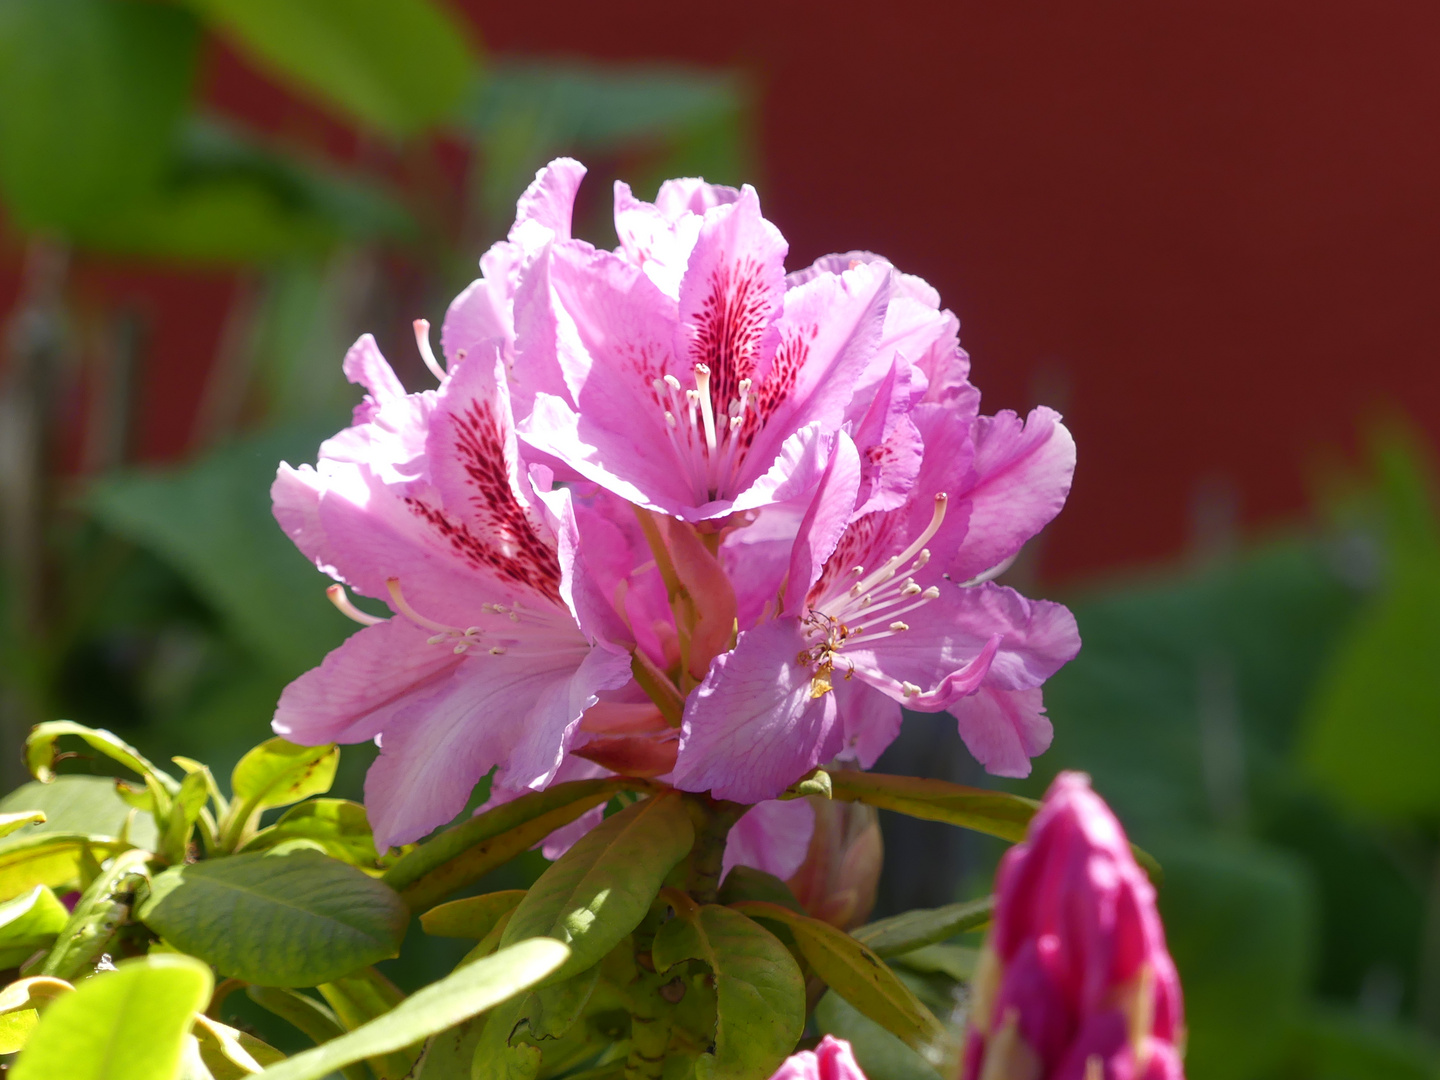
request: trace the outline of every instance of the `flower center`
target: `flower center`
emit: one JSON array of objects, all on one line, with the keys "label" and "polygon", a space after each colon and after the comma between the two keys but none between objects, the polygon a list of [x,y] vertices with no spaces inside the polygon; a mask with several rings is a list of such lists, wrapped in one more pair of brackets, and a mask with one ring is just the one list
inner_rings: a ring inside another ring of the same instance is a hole
[{"label": "flower center", "polygon": [[711,368],[703,363],[696,363],[693,369],[696,387],[685,390],[678,378],[671,374],[655,379],[652,385],[660,400],[671,442],[681,458],[689,464],[690,478],[698,499],[707,501],[716,498],[735,465],[741,441],[739,435],[747,409],[752,408],[750,398],[752,380],[746,377],[738,382],[739,396],[729,402],[723,415],[717,416],[711,393]]},{"label": "flower center", "polygon": [[[812,669],[811,696],[816,699],[832,689],[831,677],[839,652],[848,644],[866,645],[910,630],[901,617],[940,597],[938,586],[921,587],[912,576],[928,563],[931,552],[924,546],[938,531],[945,518],[948,502],[946,493],[936,494],[931,521],[914,542],[867,575],[864,566],[854,566],[848,574],[858,580],[846,591],[823,600],[804,617],[808,636],[815,644],[798,655],[797,662]],[[922,692],[922,687],[904,681],[904,694],[912,697]],[[853,665],[848,662],[847,679],[853,672]]]}]

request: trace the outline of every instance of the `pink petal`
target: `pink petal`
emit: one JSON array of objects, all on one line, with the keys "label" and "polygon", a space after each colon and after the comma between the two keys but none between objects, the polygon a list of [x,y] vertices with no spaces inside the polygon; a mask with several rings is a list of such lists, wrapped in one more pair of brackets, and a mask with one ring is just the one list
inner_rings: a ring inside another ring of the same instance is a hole
[{"label": "pink petal", "polygon": [[563,758],[569,735],[600,689],[616,686],[629,678],[628,657],[593,650],[581,658],[560,651],[536,655],[477,656],[465,661],[450,680],[394,718],[380,737],[381,752],[365,779],[366,805],[379,847],[410,843],[453,818],[464,805],[474,784],[495,765],[504,763],[511,786],[543,787],[554,775]]},{"label": "pink petal", "polygon": [[837,434],[835,445],[810,503],[795,535],[785,592],[786,597],[785,614],[800,614],[811,587],[817,580],[851,519],[861,475],[861,463],[855,445],[844,432]]},{"label": "pink petal", "polygon": [[684,790],[712,792],[716,797],[747,803],[774,798],[806,772],[837,754],[844,744],[833,693],[811,698],[811,670],[795,661],[798,653],[808,645],[799,619],[785,618],[766,623],[741,635],[734,650],[716,658],[706,678],[687,701],[674,783]]},{"label": "pink petal", "polygon": [[374,737],[419,695],[428,695],[463,661],[448,648],[426,643],[431,633],[397,617],[360,630],[327,655],[322,664],[292,681],[282,693],[271,725],[277,734],[305,746],[331,742],[357,743]]},{"label": "pink petal", "polygon": [[518,200],[516,220],[509,233],[509,239],[529,249],[553,239],[570,239],[574,199],[586,172],[585,166],[570,158],[557,158],[538,171],[535,178]]},{"label": "pink petal", "polygon": [[464,289],[450,304],[441,331],[442,349],[449,365],[453,365],[487,342],[499,341],[505,356],[512,357],[515,338],[513,304],[524,254],[518,245],[505,241],[493,245],[480,260],[482,276]]},{"label": "pink petal", "polygon": [[815,811],[804,798],[785,801],[772,800],[759,803],[746,812],[732,828],[728,836],[723,859],[722,878],[733,866],[742,865],[763,871],[784,880],[795,874],[805,860],[815,825]]},{"label": "pink petal", "polygon": [[1009,777],[1027,777],[1031,771],[1031,760],[1049,748],[1053,735],[1052,723],[1045,715],[1041,688],[1004,691],[983,686],[974,694],[960,699],[949,707],[956,720],[960,735],[970,753],[993,775]]},{"label": "pink petal", "polygon": [[1024,424],[1009,410],[990,418],[980,418],[976,426],[973,484],[963,495],[971,507],[968,533],[950,569],[956,580],[968,580],[1008,559],[1059,512],[1070,490],[1075,464],[1075,443],[1055,411],[1042,407],[1033,410]]},{"label": "pink petal", "polygon": [[834,693],[844,730],[845,748],[840,756],[858,762],[865,769],[871,768],[900,732],[902,717],[902,706],[895,700],[858,679],[842,679],[834,680]]}]

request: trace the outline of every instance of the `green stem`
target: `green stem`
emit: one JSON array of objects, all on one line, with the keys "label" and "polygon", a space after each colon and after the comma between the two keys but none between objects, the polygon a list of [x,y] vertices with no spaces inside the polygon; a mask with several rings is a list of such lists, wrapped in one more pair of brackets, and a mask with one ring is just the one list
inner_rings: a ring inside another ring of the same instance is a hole
[{"label": "green stem", "polygon": [[695,820],[695,843],[690,855],[685,889],[698,904],[714,903],[717,898],[724,853],[728,832],[749,807],[742,804],[713,799],[708,796],[687,796],[687,803]]},{"label": "green stem", "polygon": [[659,1080],[663,1072],[672,1029],[672,1006],[660,995],[660,987],[666,980],[652,971],[641,975],[632,986],[630,1047],[624,1073],[625,1080]]}]

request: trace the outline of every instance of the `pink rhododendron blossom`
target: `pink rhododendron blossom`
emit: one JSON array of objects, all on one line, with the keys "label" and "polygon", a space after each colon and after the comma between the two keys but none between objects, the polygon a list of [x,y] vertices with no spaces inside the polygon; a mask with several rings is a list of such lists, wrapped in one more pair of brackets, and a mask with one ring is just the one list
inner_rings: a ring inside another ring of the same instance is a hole
[{"label": "pink rhododendron blossom", "polygon": [[1052,785],[1023,842],[1005,854],[998,872],[995,919],[975,976],[961,1080],[1182,1080],[1183,1013],[1179,980],[1166,946],[1152,885],[1134,859],[1121,826],[1081,773],[1062,773]]},{"label": "pink rhododendron blossom", "polygon": [[826,1034],[813,1051],[801,1051],[789,1057],[773,1075],[770,1080],[866,1080],[865,1075],[856,1061],[849,1042]]},{"label": "pink rhododendron blossom", "polygon": [[477,781],[498,764],[515,786],[543,786],[555,776],[585,710],[631,677],[626,648],[611,643],[618,622],[606,603],[591,596],[568,492],[544,490],[521,466],[496,349],[477,350],[453,369],[440,390],[407,395],[368,336],[346,356],[345,371],[370,391],[352,426],[322,446],[317,468],[282,466],[272,492],[277,521],[318,567],[362,594],[385,601],[396,614],[390,620],[358,615],[368,626],[285,689],[273,727],[290,740],[308,744],[378,740],[381,751],[366,780],[367,809],[380,848],[415,840],[460,811]]},{"label": "pink rhododendron blossom", "polygon": [[[407,394],[368,337],[351,349],[344,370],[369,391],[350,426],[322,446],[316,466],[282,467],[273,489],[276,519],[323,572],[391,608],[386,620],[355,610],[340,585],[331,597],[366,627],[283,694],[274,730],[299,743],[376,739],[382,749],[365,788],[370,817],[381,845],[412,841],[457,813],[477,779],[493,769],[495,802],[569,778],[615,774],[642,777],[756,806],[737,826],[725,859],[791,877],[809,850],[815,819],[805,803],[770,802],[811,767],[840,758],[868,767],[898,733],[902,708],[953,712],[965,744],[992,773],[1020,777],[1051,741],[1040,686],[1079,649],[1073,620],[1062,606],[1027,599],[993,581],[1065,502],[1075,446],[1053,411],[982,417],[955,319],[930,286],[867,251],[832,255],[787,275],[785,238],[762,214],[757,193],[686,179],[663,183],[653,204],[616,185],[616,250],[602,251],[572,236],[572,206],[585,169],[565,158],[542,170],[521,198],[512,230],[481,259],[482,275],[451,304],[441,334],[443,364],[417,321],[417,343],[440,388]],[[557,851],[600,817],[596,810],[547,842]]]}]

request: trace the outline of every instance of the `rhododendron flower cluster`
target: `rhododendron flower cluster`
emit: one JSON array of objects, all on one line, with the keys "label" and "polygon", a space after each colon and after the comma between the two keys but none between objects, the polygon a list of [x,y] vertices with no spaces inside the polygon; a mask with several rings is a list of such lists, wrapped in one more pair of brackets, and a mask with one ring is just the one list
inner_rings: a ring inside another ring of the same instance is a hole
[{"label": "rhododendron flower cluster", "polygon": [[961,1080],[1183,1080],[1180,1048],[1183,1043],[1181,991],[1177,972],[1168,952],[1152,886],[1134,858],[1119,823],[1082,773],[1062,773],[1053,783],[1023,842],[1005,853],[997,875],[995,920],[975,975]]},{"label": "rhododendron flower cluster", "polygon": [[[411,842],[457,814],[477,781],[494,769],[493,799],[605,772],[657,777],[685,789],[764,808],[815,766],[838,759],[869,767],[897,734],[903,708],[952,712],[967,747],[994,774],[1020,777],[1051,741],[1040,686],[1080,648],[1074,621],[1061,605],[1028,599],[993,581],[1064,503],[1074,466],[1074,443],[1052,410],[982,417],[955,319],[930,286],[869,252],[834,255],[787,274],[787,246],[753,191],[672,179],[650,204],[616,184],[614,252],[572,237],[572,207],[584,168],[564,158],[543,169],[521,199],[514,228],[481,259],[482,276],[450,305],[435,357],[426,324],[417,322],[417,343],[440,386],[407,394],[368,336],[346,355],[344,372],[368,391],[350,426],[322,446],[316,466],[282,466],[273,489],[275,516],[300,549],[336,581],[331,598],[366,626],[283,693],[274,730],[297,743],[378,741],[380,753],[366,781],[366,804],[380,845]],[[787,877],[803,860],[811,826],[797,803],[747,858]],[[385,620],[356,609],[344,586],[389,607]]]}]

